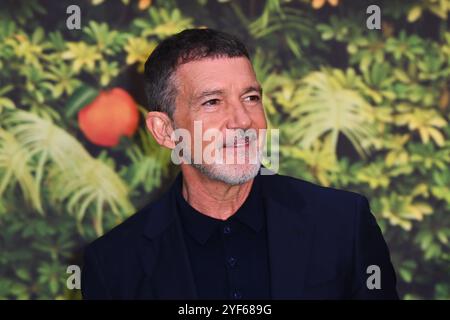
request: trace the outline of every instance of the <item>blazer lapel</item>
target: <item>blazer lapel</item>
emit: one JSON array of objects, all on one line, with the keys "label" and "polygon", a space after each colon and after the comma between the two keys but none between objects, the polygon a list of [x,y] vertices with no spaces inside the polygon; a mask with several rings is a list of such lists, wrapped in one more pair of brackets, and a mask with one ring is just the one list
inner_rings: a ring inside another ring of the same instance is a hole
[{"label": "blazer lapel", "polygon": [[[197,299],[197,294],[187,250],[178,216],[174,194],[176,180],[170,190],[153,208],[149,213],[148,222],[145,229],[141,254],[143,267],[145,276],[139,293],[142,298],[166,299]],[[177,179],[182,178],[179,174]]]},{"label": "blazer lapel", "polygon": [[274,186],[265,186],[265,204],[267,220],[268,243],[271,278],[271,283],[272,299],[298,299],[302,298],[303,289],[313,230],[310,211],[307,206],[305,201],[299,197],[295,199],[295,208],[290,207],[288,203],[292,203],[292,199],[284,199],[287,195],[285,194],[280,197],[282,190],[278,192],[274,190]]}]

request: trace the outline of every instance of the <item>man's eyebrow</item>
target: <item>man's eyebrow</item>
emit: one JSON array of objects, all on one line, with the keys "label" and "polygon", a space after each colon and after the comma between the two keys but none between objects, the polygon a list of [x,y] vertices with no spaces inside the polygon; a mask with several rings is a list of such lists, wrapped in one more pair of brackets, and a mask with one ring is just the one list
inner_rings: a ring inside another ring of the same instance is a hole
[{"label": "man's eyebrow", "polygon": [[[222,95],[224,94],[224,90],[220,89],[208,89],[201,92],[192,99],[194,102],[198,101],[203,98],[214,95]],[[250,92],[255,91],[262,95],[262,87],[259,85],[252,85],[247,87],[242,91],[242,95]]]},{"label": "man's eyebrow", "polygon": [[201,92],[197,95],[195,96],[193,100],[196,101],[197,101],[205,97],[213,95],[220,95],[224,93],[225,92],[221,89],[209,89]]},{"label": "man's eyebrow", "polygon": [[254,85],[247,87],[244,89],[242,94],[244,94],[254,91],[258,92],[261,96],[263,91],[263,90],[261,86],[259,85]]}]

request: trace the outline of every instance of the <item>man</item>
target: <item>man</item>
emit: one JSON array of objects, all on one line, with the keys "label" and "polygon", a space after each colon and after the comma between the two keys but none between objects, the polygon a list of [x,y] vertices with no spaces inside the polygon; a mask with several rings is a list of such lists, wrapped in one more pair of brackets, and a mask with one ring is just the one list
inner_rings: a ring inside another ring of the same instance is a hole
[{"label": "man", "polygon": [[[262,100],[262,90],[257,80],[246,47],[232,35],[210,29],[188,29],[161,42],[148,59],[145,67],[146,87],[150,108],[146,121],[149,131],[160,145],[174,150],[182,144],[179,157],[181,172],[169,191],[159,200],[146,206],[126,221],[89,245],[85,252],[85,262],[82,274],[82,292],[85,299],[397,299],[396,278],[387,247],[375,219],[371,213],[367,198],[356,193],[329,188],[278,174],[259,175],[262,134],[266,124]],[[202,134],[209,130],[219,133],[213,145],[213,160],[205,161],[205,154],[200,153],[200,161],[194,161],[197,155],[194,145],[204,150],[211,145],[196,132],[199,123]]]}]

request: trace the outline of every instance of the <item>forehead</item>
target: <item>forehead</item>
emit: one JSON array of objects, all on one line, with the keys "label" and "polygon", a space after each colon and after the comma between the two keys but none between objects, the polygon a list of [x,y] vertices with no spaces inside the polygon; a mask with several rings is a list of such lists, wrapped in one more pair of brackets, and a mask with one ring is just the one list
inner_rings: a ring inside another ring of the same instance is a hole
[{"label": "forehead", "polygon": [[202,88],[206,85],[221,85],[226,86],[232,84],[237,85],[242,84],[243,86],[256,83],[256,77],[250,61],[245,57],[235,57],[231,58],[227,57],[223,57],[219,58],[207,58],[189,62],[178,67],[176,73],[178,84],[182,86],[190,91],[198,88]]}]

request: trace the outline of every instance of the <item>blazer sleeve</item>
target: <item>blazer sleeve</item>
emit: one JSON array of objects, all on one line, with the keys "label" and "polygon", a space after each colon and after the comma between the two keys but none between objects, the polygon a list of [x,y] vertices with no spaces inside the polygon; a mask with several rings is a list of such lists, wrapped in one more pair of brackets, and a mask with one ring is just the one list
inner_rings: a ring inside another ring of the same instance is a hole
[{"label": "blazer sleeve", "polygon": [[85,247],[84,256],[84,261],[82,270],[81,283],[81,288],[83,299],[88,300],[111,299],[111,296],[107,288],[105,280],[95,252],[92,245]]},{"label": "blazer sleeve", "polygon": [[357,212],[355,219],[355,234],[353,246],[354,250],[353,261],[352,293],[351,295],[352,299],[359,299],[370,300],[374,299],[391,300],[399,300],[396,288],[396,276],[395,271],[391,262],[389,250],[374,216],[370,210],[369,202],[366,197],[361,195],[358,199]]}]

